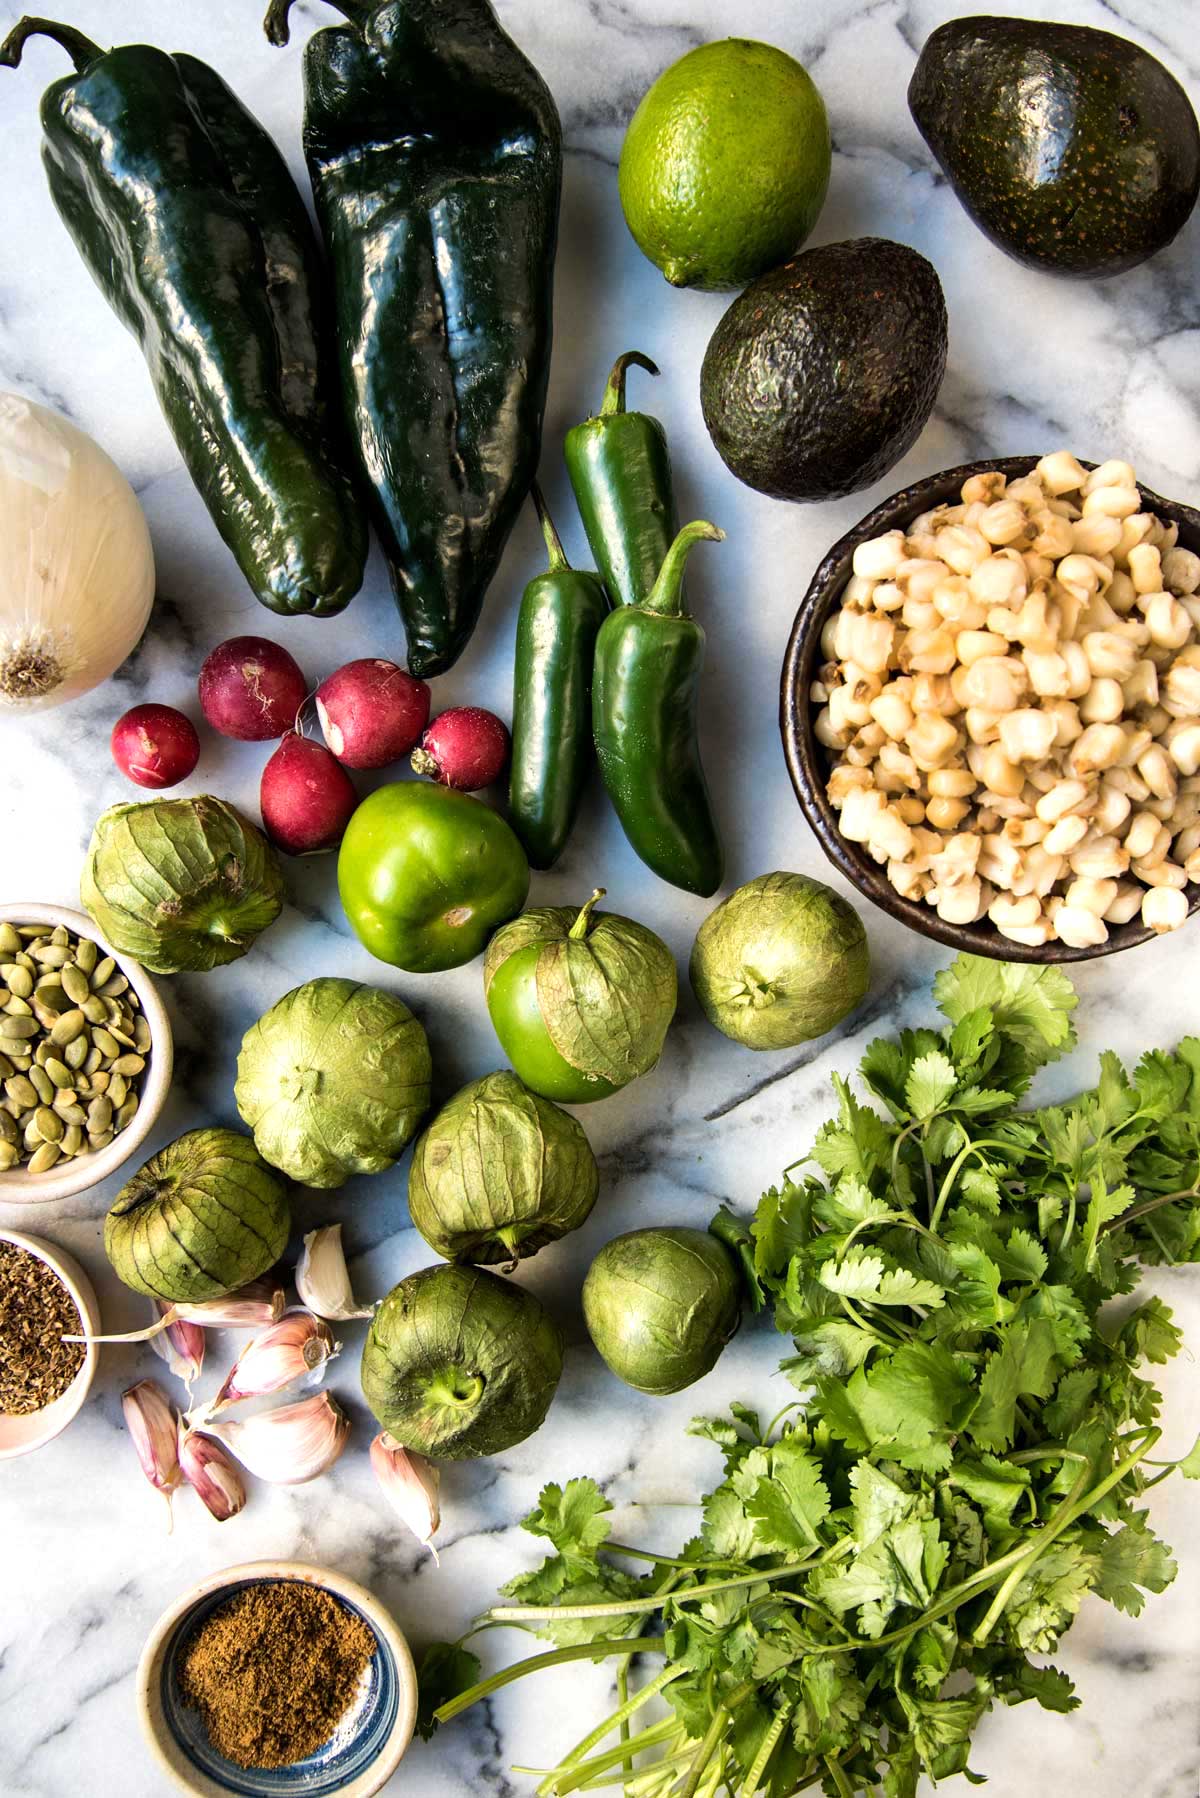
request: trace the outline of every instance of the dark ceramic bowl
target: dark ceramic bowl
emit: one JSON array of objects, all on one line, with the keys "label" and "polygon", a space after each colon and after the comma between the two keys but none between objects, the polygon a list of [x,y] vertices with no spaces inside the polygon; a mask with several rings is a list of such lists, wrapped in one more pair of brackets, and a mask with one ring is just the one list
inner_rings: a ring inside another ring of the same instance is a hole
[{"label": "dark ceramic bowl", "polygon": [[[1142,944],[1156,935],[1137,921],[1111,928],[1106,944],[1076,949],[1055,940],[1041,947],[1026,947],[1003,936],[988,920],[962,927],[943,921],[932,907],[902,897],[864,848],[841,836],[837,814],[825,794],[832,761],[814,734],[816,710],[808,695],[821,660],[820,641],[824,624],[837,605],[852,571],[853,552],[860,544],[896,528],[906,528],[918,516],[940,504],[957,503],[962,484],[974,474],[998,469],[1011,479],[1029,473],[1040,456],[981,459],[923,479],[880,504],[834,545],[817,569],[793,623],[782,672],[780,724],[789,773],[802,810],[828,858],[865,897],[908,926],[955,949],[1011,961],[1061,963],[1088,960]],[[1179,525],[1179,544],[1200,554],[1200,511],[1169,500],[1142,486],[1143,504],[1161,518]],[[1200,885],[1187,888],[1190,914],[1200,908]]]}]

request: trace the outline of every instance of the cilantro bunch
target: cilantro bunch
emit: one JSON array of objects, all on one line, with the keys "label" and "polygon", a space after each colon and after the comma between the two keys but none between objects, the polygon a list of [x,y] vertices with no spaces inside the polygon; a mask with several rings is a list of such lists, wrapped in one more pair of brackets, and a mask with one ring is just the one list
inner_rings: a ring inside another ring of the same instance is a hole
[{"label": "cilantro bunch", "polygon": [[[913,1798],[921,1778],[966,1773],[973,1729],[995,1702],[1074,1709],[1071,1681],[1036,1657],[1052,1653],[1089,1592],[1134,1615],[1175,1576],[1170,1551],[1151,1532],[1142,1496],[1177,1464],[1154,1459],[1160,1395],[1143,1370],[1177,1352],[1181,1338],[1161,1301],[1111,1306],[1134,1291],[1141,1263],[1200,1261],[1200,1040],[1145,1055],[1131,1076],[1106,1053],[1096,1089],[1058,1107],[1018,1109],[1037,1071],[1073,1046],[1074,992],[1062,973],[961,957],[934,984],[945,1025],[872,1042],[860,1066],[873,1106],[836,1078],[837,1112],[781,1184],[765,1193],[749,1227],[724,1211],[712,1226],[741,1256],[751,1294],[794,1345],[781,1366],[798,1394],[768,1426],[747,1407],[691,1426],[722,1450],[725,1477],[702,1501],[701,1532],[672,1558],[611,1540],[609,1505],[591,1479],[547,1486],[525,1526],[554,1550],[538,1570],[515,1578],[477,1627],[519,1623],[556,1646],[478,1684],[478,1660],[462,1643],[432,1649],[421,1672],[427,1728],[528,1672],[580,1658],[615,1658],[619,1706],[537,1785],[542,1798],[619,1783],[629,1798],[782,1798],[797,1792]],[[1179,1466],[1200,1479],[1200,1443]]]}]

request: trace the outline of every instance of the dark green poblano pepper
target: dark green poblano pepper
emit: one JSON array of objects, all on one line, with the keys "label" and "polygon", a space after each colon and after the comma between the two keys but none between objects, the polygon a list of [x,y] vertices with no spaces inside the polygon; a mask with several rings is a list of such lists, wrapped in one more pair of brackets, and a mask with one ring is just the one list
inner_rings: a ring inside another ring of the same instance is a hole
[{"label": "dark green poblano pepper", "polygon": [[[319,217],[332,260],[344,397],[406,629],[409,670],[422,678],[445,672],[463,651],[537,466],[550,360],[552,285],[561,179],[561,126],[552,96],[536,70],[502,29],[488,0],[332,0],[347,23],[318,31],[306,48],[304,144]],[[273,42],[286,43],[291,0],[271,0],[266,27]]]},{"label": "dark green poblano pepper", "polygon": [[708,522],[686,524],[671,546],[652,590],[640,604],[618,605],[602,624],[596,640],[592,688],[594,740],[603,779],[628,841],[643,862],[661,878],[685,890],[708,897],[720,886],[724,872],[724,853],[698,748],[698,692],[705,647],[705,631],[684,607],[681,588],[686,558],[698,540],[722,541],[725,533]]},{"label": "dark green poblano pepper", "polygon": [[191,477],[259,601],[276,612],[329,614],[341,611],[362,584],[367,534],[349,478],[340,465],[334,366],[322,349],[322,257],[302,199],[274,142],[214,71],[193,57],[137,43],[103,51],[74,28],[27,16],[0,46],[0,65],[16,68],[31,37],[48,36],[69,53],[76,72],[53,82],[42,97],[43,157],[54,203],[99,287],[143,350],[160,404]]}]

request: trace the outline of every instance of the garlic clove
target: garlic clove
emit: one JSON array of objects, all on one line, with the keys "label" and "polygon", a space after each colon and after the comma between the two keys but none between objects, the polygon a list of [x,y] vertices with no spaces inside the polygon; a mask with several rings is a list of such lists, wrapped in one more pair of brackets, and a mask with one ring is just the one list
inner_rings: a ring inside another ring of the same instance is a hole
[{"label": "garlic clove", "polygon": [[162,1300],[154,1301],[158,1319],[165,1322],[165,1330],[151,1337],[151,1347],[167,1364],[171,1372],[186,1384],[190,1398],[193,1385],[202,1371],[205,1353],[205,1338],[203,1328],[196,1324],[173,1316],[171,1306]]},{"label": "garlic clove", "polygon": [[240,1471],[224,1446],[218,1441],[184,1425],[179,1431],[178,1454],[182,1476],[193,1487],[215,1520],[223,1522],[240,1512],[246,1503],[246,1489]]},{"label": "garlic clove", "polygon": [[309,1232],[303,1239],[303,1249],[295,1274],[295,1284],[302,1303],[320,1317],[333,1321],[371,1318],[375,1307],[360,1307],[355,1300],[341,1239],[341,1224],[336,1224]]},{"label": "garlic clove", "polygon": [[372,1442],[370,1448],[371,1463],[384,1494],[402,1522],[431,1553],[436,1563],[440,1559],[432,1540],[440,1524],[440,1469],[418,1453],[404,1450],[388,1432],[381,1432]]},{"label": "garlic clove", "polygon": [[179,1418],[167,1395],[155,1380],[141,1380],[122,1394],[123,1415],[143,1472],[149,1483],[166,1496],[169,1514],[171,1497],[183,1478],[178,1453]]},{"label": "garlic clove", "polygon": [[319,1385],[327,1362],[341,1351],[326,1323],[308,1311],[298,1310],[289,1313],[253,1338],[239,1355],[214,1400],[206,1408],[209,1415],[245,1399],[278,1393],[301,1381]]},{"label": "garlic clove", "polygon": [[320,1476],[338,1459],[346,1445],[350,1427],[349,1420],[329,1394],[323,1393],[244,1420],[203,1419],[205,1432],[217,1438],[251,1472],[270,1483],[299,1484]]}]

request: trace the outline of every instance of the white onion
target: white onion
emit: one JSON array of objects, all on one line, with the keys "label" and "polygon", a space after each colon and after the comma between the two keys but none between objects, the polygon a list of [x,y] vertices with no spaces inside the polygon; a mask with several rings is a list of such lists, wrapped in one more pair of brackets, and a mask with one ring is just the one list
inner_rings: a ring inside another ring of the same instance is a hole
[{"label": "white onion", "polygon": [[91,438],[57,414],[15,394],[0,392],[0,704],[22,709],[46,709],[78,697],[111,675],[137,645],[149,616],[155,589],[153,554],[148,528],[138,500],[118,468]]}]

